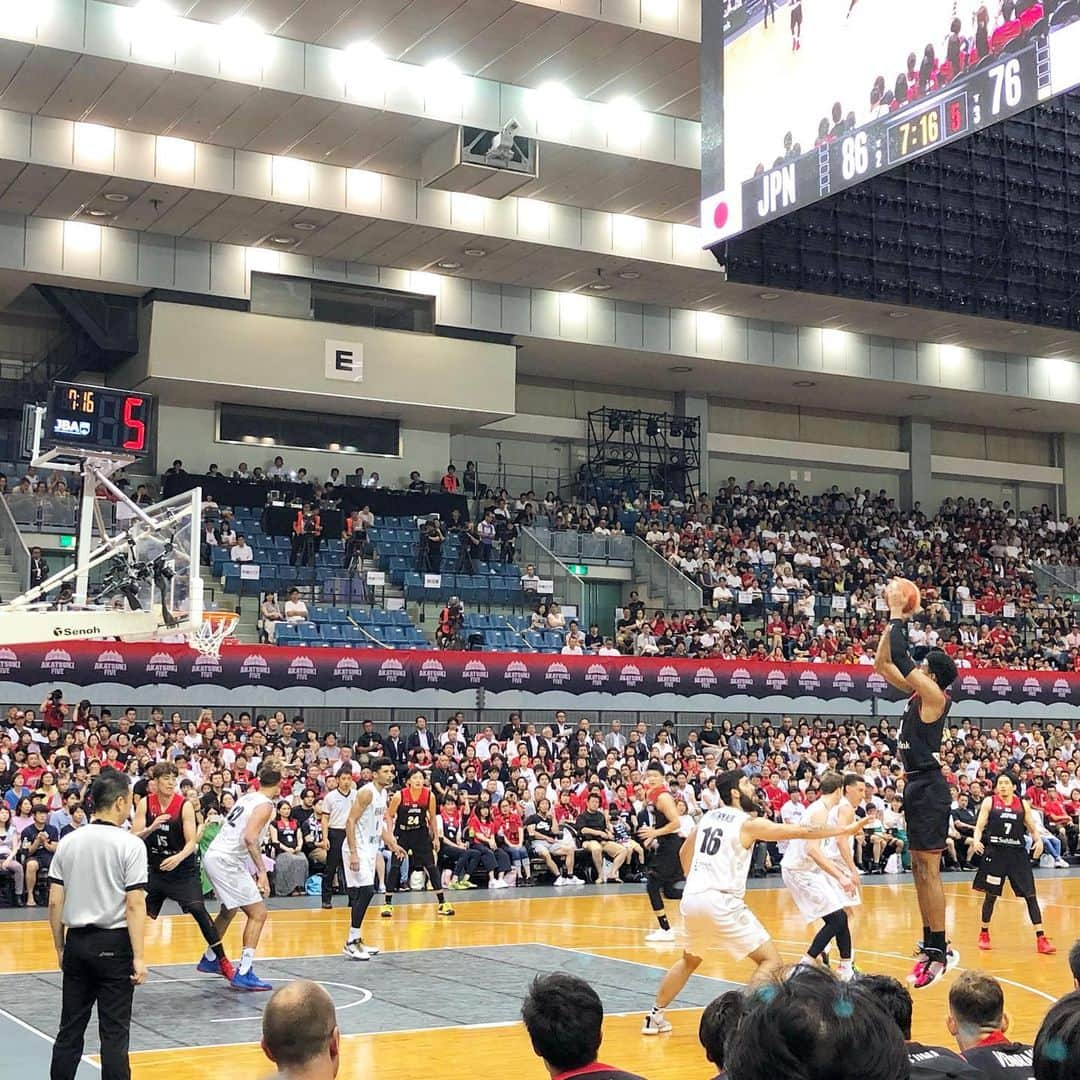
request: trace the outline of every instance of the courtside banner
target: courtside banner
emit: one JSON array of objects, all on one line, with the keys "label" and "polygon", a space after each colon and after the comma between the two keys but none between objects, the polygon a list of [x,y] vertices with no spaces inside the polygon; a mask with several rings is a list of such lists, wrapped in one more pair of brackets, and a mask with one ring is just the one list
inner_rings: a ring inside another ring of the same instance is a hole
[{"label": "courtside banner", "polygon": [[[204,685],[232,688],[265,686],[274,689],[308,687],[322,692],[339,689],[461,690],[592,693],[770,698],[866,701],[876,697],[900,698],[871,667],[821,664],[535,654],[312,648],[235,645],[223,647],[221,658],[201,656],[182,644],[69,641],[0,646],[0,681],[29,686],[62,682],[82,686],[114,682],[131,687],[162,685],[189,688]],[[1080,673],[987,669],[963,669],[950,693],[956,701],[1080,703]]]}]

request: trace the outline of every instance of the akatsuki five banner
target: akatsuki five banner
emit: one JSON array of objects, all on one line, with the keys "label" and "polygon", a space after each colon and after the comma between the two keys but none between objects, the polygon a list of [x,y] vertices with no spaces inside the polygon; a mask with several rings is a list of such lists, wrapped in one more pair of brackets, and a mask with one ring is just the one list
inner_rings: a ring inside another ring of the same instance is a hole
[{"label": "akatsuki five banner", "polygon": [[[337,689],[468,690],[622,694],[743,696],[865,701],[877,697],[894,699],[900,696],[871,667],[802,663],[775,663],[627,657],[240,646],[225,647],[220,658],[202,656],[181,644],[79,641],[0,647],[0,681],[30,686],[60,682],[84,686],[106,683],[141,686],[309,688],[323,692]],[[1074,673],[971,669],[963,671],[950,692],[955,700],[1061,703],[1080,701],[1080,676]]]}]

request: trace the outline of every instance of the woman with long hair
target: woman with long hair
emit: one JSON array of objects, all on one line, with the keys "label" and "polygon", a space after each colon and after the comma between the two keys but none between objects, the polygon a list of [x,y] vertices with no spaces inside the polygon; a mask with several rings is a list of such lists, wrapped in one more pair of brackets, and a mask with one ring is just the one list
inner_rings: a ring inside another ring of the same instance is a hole
[{"label": "woman with long hair", "polygon": [[0,872],[11,873],[16,903],[21,903],[24,891],[24,868],[18,857],[20,842],[20,836],[13,823],[13,816],[9,807],[5,804],[0,803]]},{"label": "woman with long hair", "polygon": [[468,831],[470,842],[470,849],[478,853],[480,861],[479,868],[489,872],[489,889],[500,889],[510,887],[505,877],[510,868],[510,859],[506,852],[498,847],[496,824],[494,820],[490,802],[479,801],[468,821]]},{"label": "woman with long hair", "polygon": [[274,838],[275,876],[275,893],[279,896],[297,896],[304,895],[306,882],[309,875],[308,861],[302,850],[303,841],[298,824],[292,817],[292,806],[288,800],[280,800],[277,806],[277,812],[272,824],[272,833]]}]

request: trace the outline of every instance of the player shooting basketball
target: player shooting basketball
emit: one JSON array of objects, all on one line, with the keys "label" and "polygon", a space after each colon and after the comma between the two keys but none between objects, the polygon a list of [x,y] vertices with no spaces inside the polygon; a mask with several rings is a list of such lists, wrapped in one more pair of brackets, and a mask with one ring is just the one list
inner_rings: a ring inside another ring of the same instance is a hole
[{"label": "player shooting basketball", "polygon": [[909,979],[917,989],[927,986],[960,960],[958,954],[947,946],[945,924],[945,898],[941,878],[941,855],[946,846],[951,805],[950,788],[941,770],[940,749],[945,721],[952,703],[946,692],[958,675],[953,659],[939,649],[930,650],[923,668],[916,665],[909,654],[906,630],[907,620],[919,610],[918,589],[902,579],[893,579],[886,588],[885,597],[890,613],[889,627],[881,634],[875,658],[875,670],[896,688],[910,694],[902,719],[898,747],[905,772],[903,802],[912,859],[912,869],[924,932],[918,957]]}]

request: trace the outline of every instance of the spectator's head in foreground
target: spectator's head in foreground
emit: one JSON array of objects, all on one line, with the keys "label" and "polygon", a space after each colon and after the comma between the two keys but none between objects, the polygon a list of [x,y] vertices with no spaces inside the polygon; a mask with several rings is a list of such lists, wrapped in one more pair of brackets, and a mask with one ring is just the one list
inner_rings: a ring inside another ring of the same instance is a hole
[{"label": "spectator's head in foreground", "polygon": [[1049,1010],[1035,1039],[1033,1057],[1035,1080],[1072,1080],[1080,1075],[1080,992],[1073,992],[1061,999]]},{"label": "spectator's head in foreground", "polygon": [[1074,983],[1074,988],[1080,991],[1080,939],[1078,939],[1071,948],[1068,955],[1068,959],[1070,970]]},{"label": "spectator's head in foreground", "polygon": [[585,1068],[597,1060],[602,1038],[603,1007],[597,992],[584,980],[569,974],[558,972],[534,978],[522,1006],[522,1017],[534,1050],[552,1076]]},{"label": "spectator's head in foreground", "polygon": [[856,992],[868,996],[885,1012],[893,1019],[905,1040],[911,1041],[913,1006],[913,1000],[906,986],[898,980],[890,976],[882,975],[860,975],[853,985]]},{"label": "spectator's head in foreground", "polygon": [[302,1076],[315,1080],[330,1080],[337,1075],[340,1063],[340,1035],[333,1001],[322,987],[310,981],[300,980],[281,987],[273,993],[263,1013],[261,1046],[265,1054],[277,1067],[281,1077]]},{"label": "spectator's head in foreground", "polygon": [[1010,1023],[1004,1011],[1004,995],[1000,983],[990,975],[969,969],[956,978],[949,990],[947,1026],[962,1051],[968,1049],[995,1032],[1006,1032]]},{"label": "spectator's head in foreground", "polygon": [[708,1060],[720,1071],[724,1070],[725,1058],[725,1046],[737,1029],[745,1011],[746,1000],[742,990],[726,991],[715,999],[704,1009],[699,1025],[699,1039]]},{"label": "spectator's head in foreground", "polygon": [[753,993],[738,1029],[738,1037],[730,1040],[725,1049],[725,1063],[729,1080],[853,1080],[906,1080],[910,1072],[905,1043],[898,1027],[869,996],[859,993],[824,970],[799,969],[784,982],[766,984]]}]

